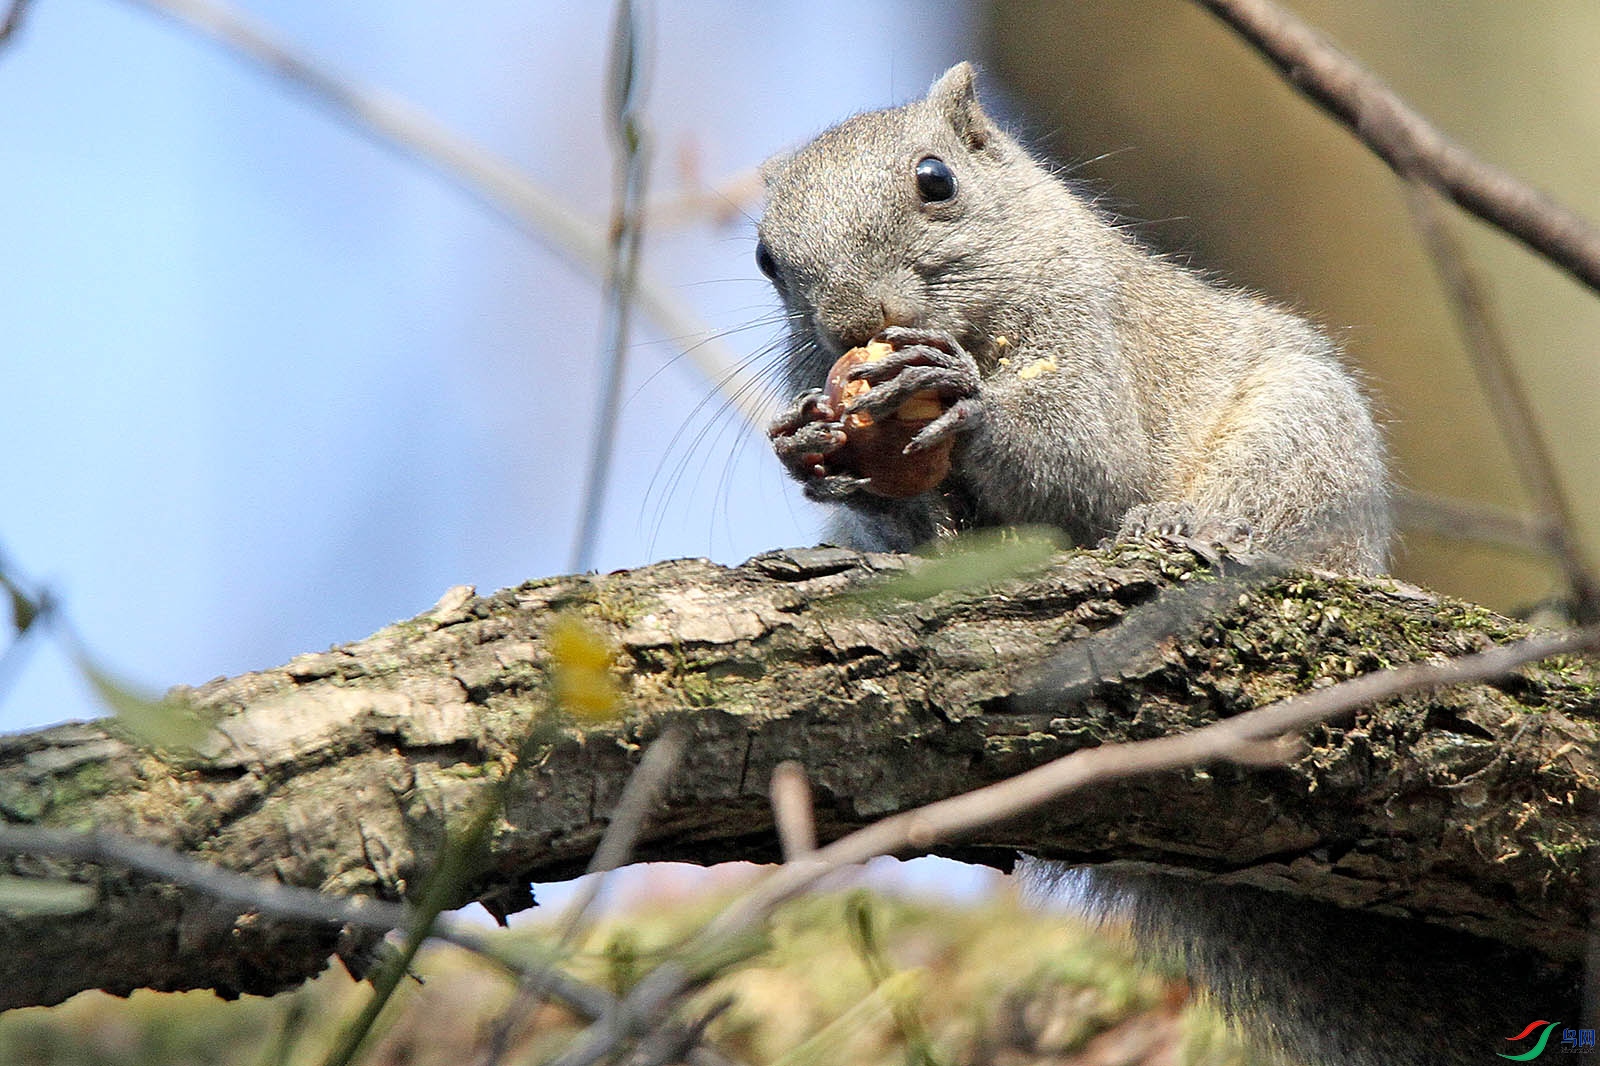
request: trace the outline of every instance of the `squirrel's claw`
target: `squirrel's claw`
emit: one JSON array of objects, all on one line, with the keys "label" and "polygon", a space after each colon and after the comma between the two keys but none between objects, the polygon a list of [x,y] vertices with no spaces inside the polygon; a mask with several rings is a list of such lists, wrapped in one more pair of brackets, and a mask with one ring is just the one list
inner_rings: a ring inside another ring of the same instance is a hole
[{"label": "squirrel's claw", "polygon": [[915,327],[891,326],[880,332],[874,339],[888,343],[898,351],[909,348],[922,347],[933,349],[949,357],[959,359],[971,359],[953,335],[946,331]]},{"label": "squirrel's claw", "polygon": [[821,418],[820,406],[824,391],[820,388],[814,388],[803,393],[796,397],[791,406],[770,423],[768,429],[768,436],[775,440],[792,435],[808,424],[816,422]]},{"label": "squirrel's claw", "polygon": [[1234,556],[1249,554],[1253,546],[1254,531],[1250,523],[1240,516],[1203,513],[1190,501],[1157,501],[1134,506],[1127,512],[1115,540],[1120,541],[1136,540],[1151,536],[1171,541],[1193,550],[1215,568],[1220,565],[1219,548]]},{"label": "squirrel's claw", "polygon": [[[873,387],[845,408],[841,415],[863,412],[877,419],[891,414],[915,394],[933,392],[946,403],[978,397],[982,380],[977,362],[946,332],[904,327],[890,327],[874,338],[892,344],[896,350],[884,357],[862,364],[850,373],[851,380],[865,380]],[[968,424],[971,412],[951,420],[939,419],[946,431]]]},{"label": "squirrel's claw", "polygon": [[872,483],[872,479],[839,474],[811,477],[803,482],[803,492],[807,498],[820,502],[839,501],[853,497],[867,489]]},{"label": "squirrel's claw", "polygon": [[875,386],[886,381],[914,366],[935,366],[947,361],[955,361],[955,357],[940,347],[918,344],[899,348],[884,356],[861,364],[852,370],[849,375],[850,380],[864,380]]},{"label": "squirrel's claw", "polygon": [[808,485],[814,480],[827,476],[826,460],[846,444],[848,438],[841,423],[825,417],[821,409],[822,390],[816,389],[798,396],[792,406],[770,424],[768,432],[774,450],[780,460],[792,475]]},{"label": "squirrel's claw", "polygon": [[981,416],[984,407],[971,397],[958,400],[940,416],[921,429],[907,444],[902,454],[913,455],[933,447],[958,433],[970,430]]},{"label": "squirrel's claw", "polygon": [[772,442],[776,454],[795,476],[805,480],[813,477],[829,456],[840,449],[848,440],[841,423],[826,421],[814,421],[801,426],[791,433],[774,436]]},{"label": "squirrel's claw", "polygon": [[913,366],[942,367],[954,371],[970,373],[971,380],[976,383],[980,376],[976,360],[948,332],[906,327],[889,327],[873,338],[891,345],[895,350],[890,354],[857,367],[851,374],[852,379],[866,380],[875,385],[892,377]]},{"label": "squirrel's claw", "polygon": [[907,366],[894,376],[875,385],[860,397],[845,407],[843,416],[863,411],[876,419],[893,413],[907,400],[917,393],[934,392],[943,400],[963,399],[975,395],[977,390],[975,375],[970,375],[963,369],[918,364]]}]

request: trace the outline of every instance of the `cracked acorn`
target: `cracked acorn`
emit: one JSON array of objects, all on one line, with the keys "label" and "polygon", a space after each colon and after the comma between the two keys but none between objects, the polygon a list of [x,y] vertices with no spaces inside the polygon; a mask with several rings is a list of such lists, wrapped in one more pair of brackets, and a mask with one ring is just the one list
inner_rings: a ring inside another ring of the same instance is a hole
[{"label": "cracked acorn", "polygon": [[935,390],[921,390],[907,399],[888,418],[876,419],[862,410],[839,417],[841,411],[872,388],[866,380],[851,380],[849,375],[857,367],[890,355],[894,350],[891,344],[877,340],[844,353],[830,369],[818,409],[825,419],[841,421],[847,442],[829,458],[829,466],[868,479],[868,491],[890,498],[909,498],[927,491],[939,484],[950,472],[953,438],[948,438],[919,453],[908,455],[903,451],[914,435],[945,412],[946,406]]}]

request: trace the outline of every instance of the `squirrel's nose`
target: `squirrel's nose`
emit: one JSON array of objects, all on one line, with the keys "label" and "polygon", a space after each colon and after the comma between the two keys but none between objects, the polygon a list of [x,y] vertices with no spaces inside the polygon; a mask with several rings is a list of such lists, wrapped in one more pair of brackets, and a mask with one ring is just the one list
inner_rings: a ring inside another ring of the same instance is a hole
[{"label": "squirrel's nose", "polygon": [[820,336],[837,337],[841,345],[840,351],[863,345],[887,328],[895,326],[916,326],[924,324],[922,303],[913,296],[897,286],[870,286],[865,289],[845,290],[842,284],[839,290],[814,313]]},{"label": "squirrel's nose", "polygon": [[879,304],[882,317],[882,328],[899,327],[909,327],[918,325],[919,314],[920,310],[915,301],[900,294],[890,294],[882,297]]},{"label": "squirrel's nose", "polygon": [[865,302],[860,308],[858,319],[850,323],[840,334],[846,348],[861,346],[889,327],[910,327],[922,324],[921,307],[915,299],[897,293],[881,294],[876,301]]}]

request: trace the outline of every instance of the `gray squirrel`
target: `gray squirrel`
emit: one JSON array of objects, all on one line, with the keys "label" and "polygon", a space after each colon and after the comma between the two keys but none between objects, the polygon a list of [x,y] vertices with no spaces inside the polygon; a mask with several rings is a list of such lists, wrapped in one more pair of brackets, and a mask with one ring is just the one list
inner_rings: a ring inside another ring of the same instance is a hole
[{"label": "gray squirrel", "polygon": [[[904,550],[962,529],[1023,524],[1052,525],[1080,545],[1155,531],[1236,545],[1243,540],[1292,561],[1365,575],[1383,571],[1391,526],[1384,449],[1368,403],[1331,342],[1307,321],[1251,294],[1220,286],[1145,249],[997,125],[979,105],[972,66],[962,62],[940,77],[923,100],[850,118],[764,168],[768,207],[758,225],[757,261],[784,303],[790,340],[785,382],[797,399],[769,430],[776,453],[810,498],[833,502],[831,540],[861,549]],[[1089,888],[1167,948],[1180,950],[1250,1028],[1300,1061],[1355,1066],[1486,1061],[1537,1010],[1560,1010],[1533,960],[1514,960],[1495,946],[1456,934],[1245,889],[1219,889],[1148,875],[1090,875]],[[909,397],[933,395],[941,412],[917,429],[895,459],[949,449],[949,472],[931,489],[906,497],[867,459],[848,466],[850,414],[891,419]],[[876,339],[893,350],[847,374],[872,386],[845,403],[820,388],[842,353]]]},{"label": "gray squirrel", "polygon": [[[785,302],[792,343],[786,382],[800,397],[772,429],[776,452],[813,498],[840,502],[834,535],[853,546],[903,550],[958,528],[1035,523],[1059,528],[1079,544],[1149,528],[1194,535],[1247,533],[1277,553],[1351,572],[1382,570],[1390,527],[1383,447],[1367,403],[1329,341],[1306,321],[1251,295],[1217,286],[1145,250],[1031,156],[987,116],[976,99],[973,68],[964,62],[943,75],[921,102],[855,116],[765,167],[768,207],[758,226],[757,262]],[[883,417],[916,391],[934,390],[950,407],[908,446],[914,452],[954,438],[953,470],[939,489],[906,500],[874,494],[871,478],[830,470],[827,460],[845,441],[839,421],[819,416],[817,391],[837,356],[880,335],[898,350],[856,373],[874,386],[857,408]]]}]

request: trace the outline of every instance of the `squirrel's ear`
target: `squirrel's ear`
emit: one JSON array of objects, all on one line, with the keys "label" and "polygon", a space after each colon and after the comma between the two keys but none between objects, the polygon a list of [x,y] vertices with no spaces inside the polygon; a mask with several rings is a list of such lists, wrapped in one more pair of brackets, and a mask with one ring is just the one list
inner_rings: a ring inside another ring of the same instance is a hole
[{"label": "squirrel's ear", "polygon": [[949,69],[930,88],[927,99],[947,120],[958,135],[975,151],[986,147],[994,136],[995,128],[978,103],[975,85],[976,71],[970,62],[964,61]]}]

